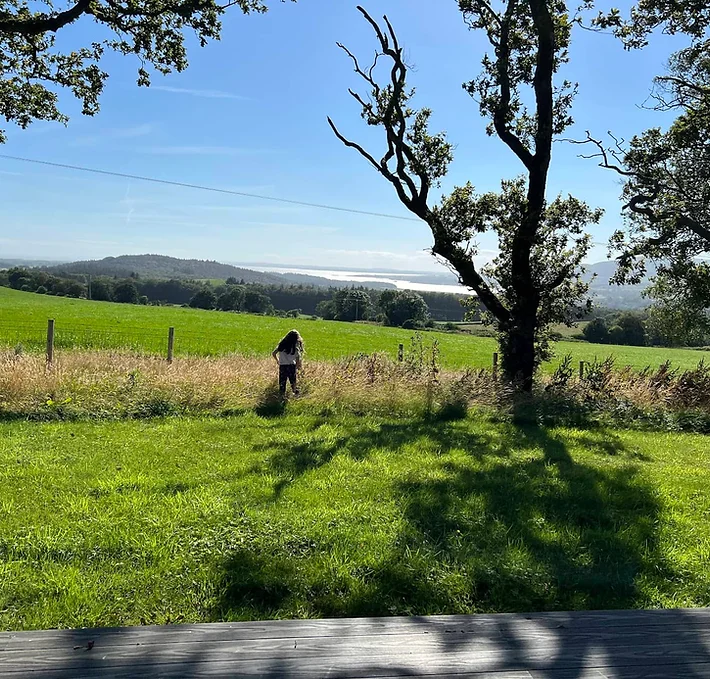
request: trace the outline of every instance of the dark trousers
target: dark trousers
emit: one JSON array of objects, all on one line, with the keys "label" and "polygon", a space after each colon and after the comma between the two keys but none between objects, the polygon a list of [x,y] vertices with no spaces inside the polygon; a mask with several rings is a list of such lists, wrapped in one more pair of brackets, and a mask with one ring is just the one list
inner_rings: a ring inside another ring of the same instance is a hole
[{"label": "dark trousers", "polygon": [[279,365],[279,386],[281,395],[286,393],[286,387],[287,379],[290,383],[293,391],[296,395],[298,393],[297,382],[296,384],[297,370],[296,365]]}]

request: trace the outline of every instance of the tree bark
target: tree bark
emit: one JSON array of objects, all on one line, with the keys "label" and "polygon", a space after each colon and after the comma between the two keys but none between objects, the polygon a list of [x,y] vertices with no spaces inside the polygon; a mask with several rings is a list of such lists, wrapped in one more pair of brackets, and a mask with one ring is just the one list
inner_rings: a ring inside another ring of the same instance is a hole
[{"label": "tree bark", "polygon": [[522,391],[528,392],[532,391],[534,383],[534,375],[537,367],[536,354],[536,312],[532,312],[521,309],[517,309],[512,312],[513,318],[510,326],[501,341],[502,363],[503,374],[508,382],[514,385]]}]

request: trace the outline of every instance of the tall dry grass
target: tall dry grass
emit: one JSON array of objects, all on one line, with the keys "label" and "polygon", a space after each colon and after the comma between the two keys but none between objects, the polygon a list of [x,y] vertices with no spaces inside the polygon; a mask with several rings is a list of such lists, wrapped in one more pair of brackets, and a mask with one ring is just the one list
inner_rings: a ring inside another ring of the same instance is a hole
[{"label": "tall dry grass", "polygon": [[[278,400],[277,368],[273,360],[239,356],[180,359],[171,364],[158,358],[123,353],[88,351],[61,352],[50,369],[41,357],[35,354],[17,355],[12,352],[0,353],[0,416],[38,418],[91,416],[96,417],[145,417],[159,415],[212,413],[264,407]],[[336,362],[308,362],[300,379],[301,394],[304,401],[322,408],[392,412],[430,410],[442,405],[442,400],[456,403],[473,400],[493,402],[496,392],[495,384],[486,372],[440,374],[437,367],[394,362],[385,356],[375,354],[346,359]]]},{"label": "tall dry grass", "polygon": [[[471,405],[495,407],[505,413],[525,411],[534,418],[554,423],[605,416],[625,424],[635,421],[674,428],[686,428],[710,432],[710,366],[701,365],[695,370],[679,372],[666,365],[657,370],[636,371],[618,368],[609,360],[589,365],[580,380],[570,360],[564,361],[554,375],[540,378],[537,392],[526,399],[514,398],[511,392],[487,370],[440,371],[436,345],[408,354],[401,364],[381,354],[360,355],[336,362],[308,362],[300,383],[302,396],[297,407],[332,412],[343,410],[360,413],[420,413],[445,418],[463,417]],[[262,414],[277,413],[283,404],[278,396],[277,368],[272,359],[239,356],[182,358],[170,364],[156,357],[101,351],[70,351],[60,353],[50,369],[39,354],[0,353],[0,418],[52,419],[150,417],[170,415],[225,414],[253,409]]]}]

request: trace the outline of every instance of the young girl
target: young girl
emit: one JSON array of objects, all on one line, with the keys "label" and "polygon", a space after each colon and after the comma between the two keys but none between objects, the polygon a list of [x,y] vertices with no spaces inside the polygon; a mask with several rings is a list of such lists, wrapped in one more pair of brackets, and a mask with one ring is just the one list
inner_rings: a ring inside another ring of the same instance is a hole
[{"label": "young girl", "polygon": [[303,345],[303,341],[300,335],[296,330],[292,330],[281,340],[277,347],[272,353],[272,355],[279,365],[279,386],[281,395],[285,395],[286,391],[286,382],[289,380],[293,391],[296,396],[299,392],[297,386],[297,370],[301,368],[304,349]]}]

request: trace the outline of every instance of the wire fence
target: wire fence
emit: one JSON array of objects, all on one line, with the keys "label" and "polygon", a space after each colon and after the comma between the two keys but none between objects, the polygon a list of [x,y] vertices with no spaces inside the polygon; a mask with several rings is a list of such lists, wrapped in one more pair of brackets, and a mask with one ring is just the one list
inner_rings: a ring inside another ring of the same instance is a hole
[{"label": "wire fence", "polygon": [[[0,348],[13,350],[17,353],[47,351],[51,361],[50,352],[73,349],[94,350],[117,350],[164,357],[169,360],[174,356],[187,356],[213,357],[234,354],[249,356],[268,355],[273,348],[264,338],[245,342],[227,328],[221,329],[210,328],[204,332],[179,328],[172,330],[172,342],[170,341],[171,329],[167,327],[116,324],[110,328],[73,322],[69,325],[51,321],[43,323],[38,321],[21,322],[0,320]],[[336,360],[361,352],[357,347],[341,343],[337,345],[320,346],[312,344],[308,346],[308,353],[311,358],[319,360]],[[384,351],[394,359],[400,355],[398,343],[394,342]]]}]

